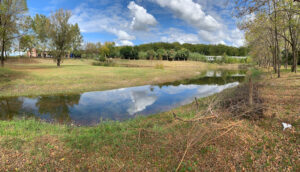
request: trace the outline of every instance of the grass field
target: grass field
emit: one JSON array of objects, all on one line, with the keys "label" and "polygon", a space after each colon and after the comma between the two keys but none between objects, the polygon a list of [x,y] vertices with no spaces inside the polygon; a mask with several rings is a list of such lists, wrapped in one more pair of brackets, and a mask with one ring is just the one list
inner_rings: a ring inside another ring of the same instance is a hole
[{"label": "grass field", "polygon": [[[255,120],[240,118],[227,118],[222,111],[215,111],[218,115],[218,119],[207,120],[195,122],[185,122],[175,119],[170,111],[148,117],[142,117],[124,122],[106,122],[94,127],[81,127],[58,125],[29,120],[0,121],[0,170],[18,171],[96,171],[177,171],[201,171],[205,170],[210,171],[299,171],[300,120],[299,116],[300,110],[300,74],[293,74],[284,72],[279,80],[274,74],[271,80],[270,74],[261,76],[257,81],[259,86],[259,91],[263,98],[263,103],[266,108],[263,119]],[[195,103],[173,110],[181,119],[190,119],[196,116],[200,109],[208,109],[207,102],[221,96],[219,94],[214,96],[200,100],[198,108]],[[282,121],[293,125],[292,129],[282,130]],[[232,89],[227,91],[236,91]]]},{"label": "grass field", "polygon": [[227,68],[237,69],[239,65],[225,65],[219,66],[212,64],[197,62],[179,62],[157,61],[148,61],[142,60],[136,61],[120,60],[116,61],[119,67],[114,67],[92,66],[92,60],[72,60],[68,59],[64,61],[61,67],[57,68],[53,60],[47,59],[34,59],[30,62],[22,60],[21,62],[15,61],[8,63],[5,68],[0,68],[0,97],[11,96],[27,96],[69,93],[78,93],[88,91],[98,91],[117,88],[141,85],[163,83],[192,77],[200,74],[200,72],[208,69]]}]

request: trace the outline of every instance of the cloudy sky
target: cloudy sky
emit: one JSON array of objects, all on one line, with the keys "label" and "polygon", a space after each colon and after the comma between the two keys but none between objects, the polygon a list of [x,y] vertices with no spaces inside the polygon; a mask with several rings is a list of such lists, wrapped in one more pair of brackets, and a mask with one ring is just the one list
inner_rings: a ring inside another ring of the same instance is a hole
[{"label": "cloudy sky", "polygon": [[233,3],[227,0],[46,0],[28,0],[28,5],[31,16],[40,13],[49,16],[51,13],[60,8],[71,10],[73,15],[71,19],[71,23],[78,23],[84,37],[85,42],[97,42],[114,41],[119,45],[135,45],[152,42],[170,42],[189,43],[224,44],[234,46],[242,46],[244,42],[244,35],[242,31],[237,28],[236,24],[237,20],[232,17]]}]

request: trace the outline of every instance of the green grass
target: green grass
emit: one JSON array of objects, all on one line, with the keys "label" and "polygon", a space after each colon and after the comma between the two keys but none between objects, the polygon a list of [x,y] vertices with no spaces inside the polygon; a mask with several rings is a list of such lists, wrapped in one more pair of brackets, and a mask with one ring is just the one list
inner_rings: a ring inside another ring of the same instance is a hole
[{"label": "green grass", "polygon": [[[136,61],[120,60],[114,61],[119,66],[115,67],[94,66],[91,64],[95,61],[89,60],[64,60],[61,67],[57,68],[53,60],[41,59],[35,59],[30,63],[16,63],[16,62],[7,64],[5,68],[0,68],[0,97],[15,96],[27,96],[46,95],[68,93],[79,93],[87,91],[98,91],[126,87],[149,84],[156,84],[189,78],[198,75],[202,71],[204,71],[210,68],[219,68],[215,65],[198,62],[172,62],[150,61]],[[237,68],[237,66],[218,66],[222,67]],[[157,70],[158,66],[162,70]]]}]

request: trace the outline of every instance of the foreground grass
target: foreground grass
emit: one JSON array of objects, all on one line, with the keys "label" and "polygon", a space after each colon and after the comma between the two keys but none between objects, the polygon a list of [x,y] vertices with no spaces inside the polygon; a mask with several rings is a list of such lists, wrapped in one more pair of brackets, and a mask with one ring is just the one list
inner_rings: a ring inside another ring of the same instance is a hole
[{"label": "foreground grass", "polygon": [[[195,124],[175,120],[171,112],[167,112],[147,117],[142,117],[124,122],[106,122],[94,127],[79,127],[49,124],[33,120],[0,121],[0,170],[41,171],[89,171],[175,171],[183,156],[190,139],[196,132],[192,132]],[[179,169],[181,171],[238,171],[299,171],[300,120],[299,116],[300,110],[299,104],[300,100],[300,74],[283,73],[282,79],[270,79],[268,75],[259,80],[263,85],[259,90],[264,99],[264,103],[267,108],[264,118],[256,121],[239,118],[230,118],[217,121],[207,121],[198,123],[197,133],[202,133],[198,138],[188,150]],[[195,104],[191,104],[173,110],[180,117],[186,119],[194,117],[197,112]],[[291,123],[294,128],[283,131],[281,122]],[[200,108],[207,108],[205,102],[219,95],[200,100]],[[228,129],[231,124],[235,126]],[[216,133],[216,128],[221,133]]]},{"label": "foreground grass", "polygon": [[[117,88],[141,85],[150,84],[156,84],[189,78],[195,76],[208,69],[227,68],[237,69],[237,65],[227,65],[219,66],[212,64],[197,62],[178,62],[156,61],[147,61],[143,60],[139,61],[133,61],[119,60],[115,62],[120,66],[118,67],[114,67],[92,66],[92,60],[65,60],[61,67],[58,69],[52,59],[35,59],[28,63],[24,60],[19,64],[17,60],[7,64],[5,68],[0,68],[0,97],[11,96],[26,96],[45,95],[67,93],[79,93],[87,91],[98,91]],[[158,70],[156,67],[160,66]]]}]

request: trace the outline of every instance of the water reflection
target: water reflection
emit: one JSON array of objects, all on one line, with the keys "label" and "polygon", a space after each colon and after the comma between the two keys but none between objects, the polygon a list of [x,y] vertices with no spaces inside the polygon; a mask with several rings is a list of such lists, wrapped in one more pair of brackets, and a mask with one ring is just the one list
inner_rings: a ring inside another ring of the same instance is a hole
[{"label": "water reflection", "polygon": [[9,119],[9,120],[13,119],[14,115],[18,114],[19,112],[22,108],[23,102],[21,101],[17,98],[5,98],[0,100],[0,120],[5,120]]},{"label": "water reflection", "polygon": [[[41,115],[45,115],[50,116],[50,119],[54,120],[60,123],[66,123],[71,122],[70,111],[74,106],[79,104],[80,96],[80,95],[65,95],[61,96],[54,96],[40,97],[37,99],[36,108],[38,109],[38,113]],[[30,113],[30,108],[29,111]]]},{"label": "water reflection", "polygon": [[100,120],[117,120],[121,121],[126,119],[133,118],[138,115],[147,115],[171,110],[173,108],[190,103],[192,102],[195,97],[205,97],[220,92],[225,89],[236,86],[243,80],[244,72],[220,71],[208,71],[197,78],[154,86],[149,85],[137,87],[132,87],[106,91],[84,93],[80,95],[41,96],[34,98],[24,97],[0,99],[0,120],[9,120],[16,116],[21,116],[29,114],[47,121],[53,121],[61,123],[68,123],[72,122],[81,125],[94,125],[100,122]]},{"label": "water reflection", "polygon": [[[146,90],[142,91],[132,91],[131,93],[131,97],[132,105],[128,108],[127,112],[131,115],[133,115],[146,109],[146,107],[151,105],[157,100],[157,96],[153,94],[155,93],[149,94],[149,90]],[[152,89],[152,93],[154,91],[153,87]],[[150,89],[151,91],[151,88]]]}]

